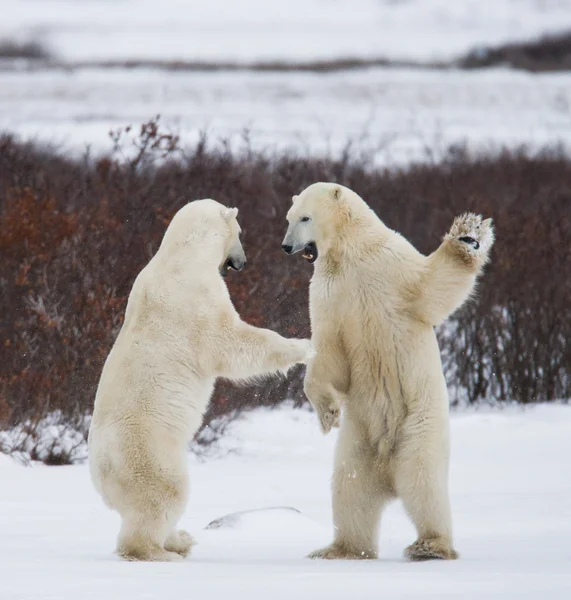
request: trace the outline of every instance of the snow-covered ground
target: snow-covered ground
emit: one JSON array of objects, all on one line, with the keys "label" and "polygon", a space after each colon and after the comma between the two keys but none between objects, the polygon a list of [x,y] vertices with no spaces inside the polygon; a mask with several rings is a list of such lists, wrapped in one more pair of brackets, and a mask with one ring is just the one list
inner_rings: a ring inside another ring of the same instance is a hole
[{"label": "snow-covered ground", "polygon": [[[110,129],[145,122],[160,112],[165,123],[181,133],[184,144],[193,143],[201,130],[237,143],[247,128],[254,148],[291,148],[304,153],[338,153],[350,139],[361,149],[373,150],[377,164],[399,164],[438,157],[449,144],[466,144],[475,150],[527,144],[533,149],[550,143],[571,144],[571,73],[534,75],[501,69],[475,72],[373,69],[332,73],[173,72],[145,69],[136,70],[86,68],[68,71],[52,70],[14,71],[14,63],[0,70],[0,130],[60,145],[63,151],[83,151],[88,144],[97,153],[111,148],[107,135]],[[275,0],[208,0],[8,0],[0,11],[0,39],[44,42],[59,60],[73,64],[126,59],[250,62],[273,60],[290,62],[349,57],[380,57],[417,60],[450,59],[482,45],[513,41],[571,29],[571,0]]]},{"label": "snow-covered ground", "polygon": [[[198,543],[191,557],[180,564],[148,564],[123,562],[112,554],[119,519],[106,509],[90,485],[87,466],[59,467],[22,467],[0,454],[0,599],[5,600],[123,600],[130,597],[146,600],[241,598],[303,599],[426,598],[567,600],[571,595],[571,477],[569,470],[571,406],[539,406],[527,410],[483,411],[453,414],[451,484],[456,543],[462,559],[454,562],[405,563],[401,550],[414,539],[414,531],[398,503],[390,506],[383,518],[379,560],[362,562],[314,562],[302,557],[331,538],[329,482],[335,436],[321,436],[314,414],[285,407],[274,411],[258,410],[233,425],[208,458],[191,457],[189,467],[193,485],[190,504],[181,525],[197,537]],[[293,507],[302,512],[274,511],[251,513],[233,527],[204,530],[211,520],[236,511],[280,506]]]},{"label": "snow-covered ground", "polygon": [[4,0],[0,24],[0,37],[44,42],[59,58],[70,61],[136,58],[245,61],[274,59],[296,61],[344,57],[388,57],[428,60],[454,57],[475,46],[529,38],[543,33],[563,30],[571,26],[571,0],[240,0],[234,2],[227,0],[44,0]]},{"label": "snow-covered ground", "polygon": [[110,150],[109,129],[132,124],[137,125],[160,113],[164,124],[181,133],[183,143],[193,143],[199,131],[208,130],[213,136],[240,140],[245,129],[249,129],[252,145],[261,148],[294,148],[304,153],[336,153],[351,139],[358,149],[373,149],[378,164],[390,164],[435,158],[449,145],[466,143],[470,148],[481,149],[526,144],[533,148],[560,142],[571,147],[571,73],[538,75],[501,69],[474,72],[377,69],[328,74],[236,72],[186,73],[144,69],[130,70],[83,69],[78,71],[0,72],[0,131],[12,131],[24,137],[59,143],[63,148],[82,151],[90,144],[95,152]]}]

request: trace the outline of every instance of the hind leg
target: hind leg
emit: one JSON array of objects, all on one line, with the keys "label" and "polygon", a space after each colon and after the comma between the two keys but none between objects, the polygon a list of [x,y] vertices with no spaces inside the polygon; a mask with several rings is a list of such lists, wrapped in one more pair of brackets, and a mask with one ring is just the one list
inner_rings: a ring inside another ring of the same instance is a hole
[{"label": "hind leg", "polygon": [[184,536],[174,530],[184,511],[187,499],[188,479],[184,454],[177,457],[175,452],[162,454],[152,453],[153,460],[146,463],[147,469],[144,478],[132,479],[121,487],[124,495],[116,494],[119,501],[114,503],[123,518],[123,522],[118,540],[117,549],[119,555],[130,560],[157,561],[174,561],[181,560],[181,555],[187,555],[190,546],[188,533]]},{"label": "hind leg", "polygon": [[388,478],[384,477],[384,472],[378,461],[378,453],[363,443],[358,427],[351,423],[350,418],[346,418],[342,424],[336,449],[335,468],[333,479],[333,512],[335,531],[333,544],[310,553],[309,558],[335,559],[362,559],[377,558],[377,549],[378,526],[381,510],[392,497],[392,493],[388,486]]},{"label": "hind leg", "polygon": [[186,502],[186,496],[183,489],[172,481],[167,482],[163,481],[157,483],[149,490],[141,490],[136,503],[126,514],[122,514],[123,522],[118,541],[117,550],[119,555],[130,560],[153,561],[181,561],[181,555],[188,552],[189,546],[184,548],[182,536],[174,533],[176,525],[183,513]]},{"label": "hind leg", "polygon": [[455,559],[459,556],[452,546],[452,530],[451,513],[448,489],[448,463],[449,459],[448,438],[448,423],[442,419],[416,419],[413,415],[405,426],[403,441],[397,452],[395,474],[395,484],[396,490],[417,530],[418,539],[404,551],[409,560],[419,561],[433,559]]},{"label": "hind leg", "polygon": [[152,514],[140,515],[124,518],[117,544],[117,553],[122,557],[128,560],[173,562],[182,560],[181,555],[175,551],[165,548],[165,541],[173,524],[168,520],[164,511],[159,511],[163,514],[156,513]]}]

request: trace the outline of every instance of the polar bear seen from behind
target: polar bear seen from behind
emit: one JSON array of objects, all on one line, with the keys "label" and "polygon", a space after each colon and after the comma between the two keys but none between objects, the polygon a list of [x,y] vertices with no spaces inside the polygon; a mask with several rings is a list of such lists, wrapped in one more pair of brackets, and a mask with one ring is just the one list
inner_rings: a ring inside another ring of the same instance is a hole
[{"label": "polar bear seen from behind", "polygon": [[339,424],[341,405],[344,411],[336,449],[333,483],[334,542],[309,556],[316,558],[369,558],[377,556],[378,523],[384,506],[398,496],[417,529],[418,538],[405,552],[413,560],[457,558],[452,541],[452,527],[448,488],[449,435],[447,390],[434,328],[462,304],[471,293],[494,241],[492,222],[468,213],[456,219],[440,247],[428,257],[419,253],[405,238],[388,228],[356,193],[337,184],[315,183],[295,197],[287,216],[289,226],[282,247],[289,254],[304,250],[304,256],[316,266],[310,285],[310,314],[315,357],[309,361],[303,389],[317,413],[324,433]]},{"label": "polar bear seen from behind", "polygon": [[187,502],[188,486],[186,446],[200,426],[217,377],[242,380],[271,373],[286,372],[293,364],[305,362],[311,352],[309,340],[286,339],[274,332],[251,326],[242,321],[233,306],[222,276],[230,267],[240,271],[246,261],[239,239],[240,228],[236,219],[237,209],[229,209],[211,199],[188,203],[175,215],[156,254],[135,280],[128,302],[123,326],[104,366],[97,392],[89,439],[89,462],[94,485],[107,505],[120,513],[122,520],[117,549],[121,556],[134,560],[174,561],[188,554],[192,543],[191,535],[175,529]]}]

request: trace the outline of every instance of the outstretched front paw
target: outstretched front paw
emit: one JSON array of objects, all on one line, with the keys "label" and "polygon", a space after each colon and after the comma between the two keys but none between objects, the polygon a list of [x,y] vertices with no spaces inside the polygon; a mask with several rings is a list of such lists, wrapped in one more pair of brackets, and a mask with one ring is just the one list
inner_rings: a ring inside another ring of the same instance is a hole
[{"label": "outstretched front paw", "polygon": [[480,266],[487,262],[489,253],[494,241],[494,231],[491,219],[482,220],[482,216],[471,213],[465,213],[455,219],[449,232],[444,239],[450,243],[455,252],[467,263],[471,265]]},{"label": "outstretched front paw", "polygon": [[293,355],[292,356],[296,363],[302,363],[306,364],[309,360],[315,356],[315,350],[314,350],[310,339],[291,339]]},{"label": "outstretched front paw", "polygon": [[297,364],[306,364],[316,354],[309,339],[301,339],[291,338],[287,340],[287,350],[282,355],[280,369],[286,375],[291,367]]}]

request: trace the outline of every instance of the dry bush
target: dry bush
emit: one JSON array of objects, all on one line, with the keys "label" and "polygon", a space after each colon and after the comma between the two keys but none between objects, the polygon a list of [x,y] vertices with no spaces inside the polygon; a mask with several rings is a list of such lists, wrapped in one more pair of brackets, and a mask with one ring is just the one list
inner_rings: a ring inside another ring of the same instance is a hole
[{"label": "dry bush", "polygon": [[22,59],[45,60],[50,59],[50,52],[38,42],[32,41],[25,41],[7,40],[0,40],[0,59]]},{"label": "dry bush", "polygon": [[503,66],[526,70],[534,72],[571,70],[571,32],[549,35],[531,41],[511,43],[491,48],[483,47],[472,51],[457,62],[457,66],[464,68],[480,68],[496,66]]},{"label": "dry bush", "polygon": [[0,40],[0,60],[5,68],[12,68],[12,59],[24,59],[34,61],[44,69],[64,70],[68,72],[87,68],[128,70],[133,69],[150,69],[180,72],[210,72],[229,71],[330,73],[374,68],[419,69],[469,69],[502,66],[535,72],[552,71],[566,71],[571,69],[571,31],[560,32],[525,41],[508,43],[492,47],[480,46],[453,60],[430,60],[426,61],[395,59],[384,56],[362,57],[349,55],[328,59],[309,61],[254,61],[249,63],[230,61],[162,60],[144,59],[69,61],[55,56],[39,41],[21,41],[9,39]]},{"label": "dry bush", "polygon": [[[571,161],[558,150],[530,156],[523,152],[507,152],[491,157],[472,157],[457,148],[442,162],[393,171],[376,171],[348,156],[335,160],[231,151],[225,144],[209,150],[205,140],[183,153],[174,137],[159,131],[156,120],[146,125],[135,139],[135,152],[124,158],[119,153],[95,161],[65,159],[50,150],[16,142],[9,137],[0,138],[0,287],[2,356],[0,362],[0,430],[38,422],[57,412],[62,422],[83,424],[92,407],[95,389],[104,360],[121,325],[126,300],[134,278],[156,250],[170,218],[182,205],[193,199],[211,197],[239,209],[249,268],[227,279],[237,310],[252,324],[269,327],[289,336],[308,336],[308,285],[312,267],[298,257],[287,257],[280,248],[292,195],[315,181],[337,181],[361,193],[387,225],[403,233],[424,253],[434,250],[456,214],[470,210],[494,217],[498,240],[475,302],[470,302],[440,334],[445,365],[455,401],[550,401],[571,397]],[[217,387],[206,421],[253,406],[274,405],[286,398],[303,403],[301,368],[285,379],[273,379],[253,387],[235,387],[223,381]]]}]

